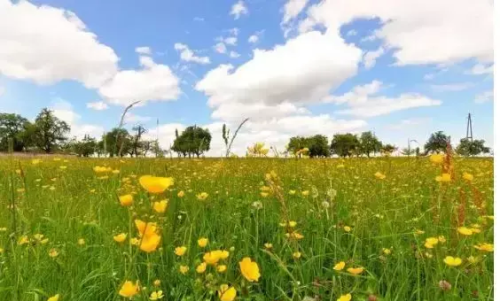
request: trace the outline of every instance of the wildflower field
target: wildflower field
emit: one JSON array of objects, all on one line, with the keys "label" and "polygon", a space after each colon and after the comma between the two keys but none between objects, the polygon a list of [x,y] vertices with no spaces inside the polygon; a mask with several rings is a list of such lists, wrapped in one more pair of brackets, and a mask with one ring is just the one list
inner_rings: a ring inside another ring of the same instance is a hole
[{"label": "wildflower field", "polygon": [[372,300],[493,300],[493,160],[484,158],[456,158],[434,155],[420,158],[280,159],[112,159],[45,158],[25,159],[7,156],[0,161],[0,301],[146,300]]}]

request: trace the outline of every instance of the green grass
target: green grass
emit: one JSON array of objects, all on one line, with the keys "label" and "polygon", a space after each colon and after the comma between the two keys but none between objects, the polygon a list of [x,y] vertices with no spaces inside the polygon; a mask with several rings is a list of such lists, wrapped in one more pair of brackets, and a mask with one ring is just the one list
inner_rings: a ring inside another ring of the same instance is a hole
[{"label": "green grass", "polygon": [[[172,159],[63,159],[56,161],[46,157],[36,166],[29,159],[1,158],[0,167],[0,228],[6,227],[0,234],[0,300],[12,301],[45,300],[58,293],[62,301],[126,300],[117,293],[125,280],[139,280],[144,289],[132,300],[148,300],[152,291],[161,289],[166,296],[161,300],[218,300],[217,289],[224,283],[235,286],[238,292],[237,300],[302,300],[307,296],[321,300],[334,300],[350,292],[353,300],[367,300],[371,293],[379,300],[493,300],[493,254],[476,250],[473,245],[493,241],[493,221],[481,216],[493,214],[493,161],[489,159],[455,159],[453,163],[455,179],[450,183],[437,183],[435,177],[441,174],[441,167],[433,165],[427,158],[403,158],[290,160],[276,159],[184,160]],[[166,214],[156,214],[151,209],[149,195],[138,183],[139,176],[147,174],[173,177],[176,183],[161,197],[170,199]],[[138,236],[132,221],[137,219],[157,221],[161,229],[162,241],[157,251],[147,254],[128,244],[128,238]],[[290,220],[297,221],[296,230],[305,236],[297,241],[287,239],[282,206],[276,195],[261,197],[260,188],[268,184],[264,176],[272,170],[277,174]],[[225,273],[218,273],[210,266],[204,274],[194,272],[206,251],[215,249],[231,250]],[[261,277],[257,283],[250,283],[241,276],[238,262],[247,255],[259,264]],[[332,270],[333,264],[345,260],[346,267],[361,266],[366,270],[358,276]],[[461,218],[465,226],[481,225],[481,232],[468,237],[456,233]],[[113,167],[121,172],[102,179],[92,171],[96,165]],[[121,207],[117,196],[136,191],[134,207]],[[425,238],[441,236],[447,239],[432,249],[425,249]],[[461,258],[464,262],[458,267],[448,267],[442,260],[448,255]],[[120,232],[129,233],[126,242],[120,245],[112,237]],[[185,256],[179,257],[174,254],[174,248],[182,245],[189,247]],[[209,237],[209,244],[204,250],[196,245],[199,237]],[[37,243],[33,236],[39,232],[49,239],[46,244]],[[461,178],[464,171],[475,175],[471,184]],[[451,284],[451,290],[445,291],[438,286],[442,279]],[[204,201],[197,200],[196,194],[206,191],[210,196]],[[17,240],[25,234],[31,243],[19,245]],[[180,264],[190,266],[185,276],[178,271]],[[382,181],[373,176],[378,170],[387,176]],[[50,249],[56,249],[60,254],[53,258],[49,256]],[[475,255],[480,262],[472,264],[466,259]],[[273,249],[265,250],[263,243],[273,243]],[[155,279],[162,280],[159,288],[152,287]],[[292,254],[299,251],[303,256],[295,260]],[[392,250],[390,255],[383,254],[383,247]],[[124,185],[123,177],[130,178],[130,185]],[[85,239],[85,246],[77,244],[79,238]],[[186,192],[183,198],[176,196],[180,190]],[[255,202],[262,202],[262,208],[257,210]],[[350,232],[344,231],[344,226],[352,227]]]}]

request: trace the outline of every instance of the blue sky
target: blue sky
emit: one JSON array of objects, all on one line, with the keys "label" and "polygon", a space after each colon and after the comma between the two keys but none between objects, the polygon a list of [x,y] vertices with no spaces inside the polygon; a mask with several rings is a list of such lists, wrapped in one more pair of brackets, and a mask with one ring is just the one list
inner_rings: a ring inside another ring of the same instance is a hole
[{"label": "blue sky", "polygon": [[303,0],[144,1],[56,0],[18,1],[0,0],[0,45],[7,45],[0,53],[0,111],[17,113],[33,119],[43,106],[52,108],[58,116],[72,124],[72,134],[80,137],[86,134],[97,136],[117,125],[124,106],[134,100],[142,100],[142,105],[132,109],[126,127],[141,123],[149,129],[149,138],[155,138],[158,131],[163,147],[170,146],[175,129],[195,124],[209,128],[214,136],[211,155],[222,154],[220,128],[223,122],[234,128],[245,116],[251,119],[234,148],[237,153],[243,153],[246,146],[258,141],[283,149],[289,137],[296,135],[324,134],[330,137],[337,132],[372,130],[385,142],[404,147],[408,138],[416,139],[422,146],[432,131],[445,130],[456,142],[465,135],[467,114],[472,112],[475,137],[483,139],[492,147],[493,137],[493,6],[489,1],[444,0],[438,5],[431,1],[412,1],[381,0],[375,4],[367,0],[342,1],[338,0],[311,1]]}]

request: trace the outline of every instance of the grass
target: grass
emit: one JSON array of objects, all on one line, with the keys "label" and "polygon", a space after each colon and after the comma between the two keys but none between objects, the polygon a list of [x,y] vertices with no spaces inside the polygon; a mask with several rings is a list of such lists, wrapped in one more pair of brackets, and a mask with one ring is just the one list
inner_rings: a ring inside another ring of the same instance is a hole
[{"label": "grass", "polygon": [[[478,250],[473,246],[493,242],[493,221],[487,217],[493,215],[493,160],[453,158],[453,180],[448,183],[436,182],[443,167],[431,163],[428,158],[320,159],[230,159],[174,160],[166,159],[108,159],[44,158],[39,162],[24,158],[0,158],[0,300],[18,301],[45,300],[59,293],[61,300],[127,300],[118,293],[125,280],[140,281],[141,290],[132,300],[148,300],[153,291],[163,290],[163,300],[219,300],[217,291],[222,283],[234,286],[237,291],[236,300],[336,300],[349,292],[354,300],[493,300],[493,253]],[[133,221],[139,219],[158,222],[162,239],[157,251],[146,253],[129,243],[129,238],[138,236]],[[218,273],[212,265],[202,275],[195,271],[205,252],[216,249],[230,250],[226,272]],[[149,195],[138,183],[139,177],[147,174],[174,178],[175,184],[162,195]],[[258,282],[249,282],[241,275],[239,263],[246,256],[258,263],[261,276]],[[151,210],[151,201],[169,199],[167,212],[159,214]],[[134,194],[134,206],[121,207],[117,197],[129,193]],[[424,246],[426,238],[441,236],[446,240],[429,249]],[[95,174],[93,166],[110,166],[120,173]],[[461,257],[462,263],[454,268],[442,262],[446,256]],[[478,231],[466,237],[456,231],[461,225]],[[186,255],[179,257],[173,253],[177,246],[187,246]],[[121,244],[113,240],[113,235],[127,233],[127,240]],[[363,267],[364,271],[356,276],[346,271],[350,267]],[[210,239],[206,248],[198,247],[197,240],[202,237]],[[337,272],[332,267],[342,260],[347,268]],[[297,241],[285,235],[295,232],[305,237]],[[473,181],[461,179],[464,171],[474,175]],[[208,192],[206,201],[197,200],[197,193]],[[263,185],[271,190],[266,198],[261,195]],[[186,275],[178,272],[181,265],[190,267]],[[377,171],[385,175],[385,180],[373,176]],[[288,221],[295,221],[297,226],[284,225]],[[265,248],[264,243],[271,243],[273,248]],[[297,252],[302,253],[298,259],[292,255]],[[18,243],[24,236],[28,243]],[[161,280],[159,287],[154,285],[155,280]],[[34,234],[44,234],[41,240]]]}]

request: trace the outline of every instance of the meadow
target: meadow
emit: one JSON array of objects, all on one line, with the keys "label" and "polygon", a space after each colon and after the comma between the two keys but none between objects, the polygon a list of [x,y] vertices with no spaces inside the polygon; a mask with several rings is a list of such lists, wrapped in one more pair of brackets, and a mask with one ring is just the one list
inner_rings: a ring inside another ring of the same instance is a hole
[{"label": "meadow", "polygon": [[89,159],[62,157],[28,158],[6,157],[0,159],[0,301],[194,300],[341,300],[388,300],[493,300],[493,160],[486,158],[461,158],[436,155],[422,158],[274,159],[269,158],[225,159],[126,159],[117,158]]}]

